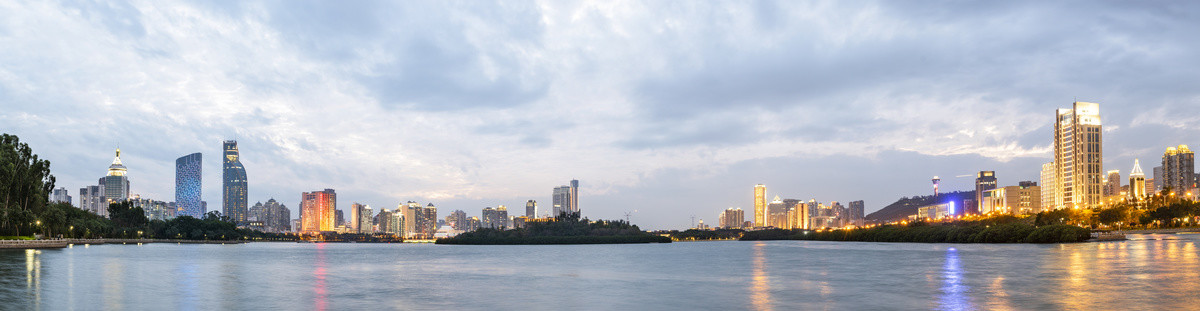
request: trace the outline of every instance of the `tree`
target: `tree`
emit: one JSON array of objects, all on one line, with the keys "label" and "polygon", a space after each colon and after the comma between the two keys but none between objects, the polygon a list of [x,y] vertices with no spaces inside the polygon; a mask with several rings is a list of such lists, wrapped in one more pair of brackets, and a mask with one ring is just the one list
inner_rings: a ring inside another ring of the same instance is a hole
[{"label": "tree", "polygon": [[123,202],[111,203],[108,208],[109,216],[116,226],[126,228],[140,228],[146,225],[149,221],[145,214],[143,209],[139,207],[132,207],[131,203],[127,201]]},{"label": "tree", "polygon": [[19,235],[33,231],[37,221],[36,216],[45,209],[49,194],[54,187],[55,179],[50,173],[50,162],[39,158],[26,143],[21,143],[16,135],[2,134],[0,138],[0,235]]}]

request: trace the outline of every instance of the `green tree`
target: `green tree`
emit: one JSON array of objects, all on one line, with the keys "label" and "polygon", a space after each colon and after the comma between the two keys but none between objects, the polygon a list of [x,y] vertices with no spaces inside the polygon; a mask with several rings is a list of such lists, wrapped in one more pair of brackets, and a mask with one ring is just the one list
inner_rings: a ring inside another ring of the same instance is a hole
[{"label": "green tree", "polygon": [[20,235],[33,232],[38,226],[36,216],[45,209],[49,194],[55,186],[55,178],[50,173],[50,162],[39,158],[26,143],[22,143],[16,135],[2,134],[0,138],[0,235]]}]

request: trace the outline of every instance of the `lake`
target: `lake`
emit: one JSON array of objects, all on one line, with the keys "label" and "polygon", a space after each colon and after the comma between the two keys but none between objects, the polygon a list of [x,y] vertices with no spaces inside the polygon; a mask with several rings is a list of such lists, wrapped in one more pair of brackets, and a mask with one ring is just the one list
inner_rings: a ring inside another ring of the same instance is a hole
[{"label": "lake", "polygon": [[73,309],[296,310],[430,309],[453,310],[687,310],[691,309],[822,310],[873,309],[1003,310],[1058,309],[1194,309],[1200,306],[1200,235],[1131,235],[1132,241],[1049,245],[992,245],[792,241],[744,242],[733,241],[624,245],[513,246],[477,246],[420,244],[252,243],[237,245],[190,245],[164,244],[75,246],[71,248],[47,250],[0,250],[0,309],[65,310]]}]

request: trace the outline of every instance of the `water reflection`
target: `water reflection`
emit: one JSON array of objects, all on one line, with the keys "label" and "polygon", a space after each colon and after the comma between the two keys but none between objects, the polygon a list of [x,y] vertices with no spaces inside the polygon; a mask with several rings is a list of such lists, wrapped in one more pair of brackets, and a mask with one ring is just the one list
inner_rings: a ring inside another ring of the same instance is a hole
[{"label": "water reflection", "polygon": [[964,276],[956,247],[949,247],[946,252],[942,275],[941,295],[939,297],[939,310],[970,310],[972,307],[967,294],[970,287],[964,284]]},{"label": "water reflection", "polygon": [[26,289],[32,294],[34,303],[40,306],[41,298],[41,257],[42,251],[33,249],[25,249],[26,265]]},{"label": "water reflection", "polygon": [[316,243],[316,257],[315,268],[313,274],[315,279],[314,286],[314,309],[322,311],[326,310],[327,304],[326,274],[325,243]]},{"label": "water reflection", "polygon": [[751,289],[751,302],[756,310],[771,310],[771,300],[769,290],[769,278],[766,272],[765,242],[756,242],[753,248],[753,271]]}]

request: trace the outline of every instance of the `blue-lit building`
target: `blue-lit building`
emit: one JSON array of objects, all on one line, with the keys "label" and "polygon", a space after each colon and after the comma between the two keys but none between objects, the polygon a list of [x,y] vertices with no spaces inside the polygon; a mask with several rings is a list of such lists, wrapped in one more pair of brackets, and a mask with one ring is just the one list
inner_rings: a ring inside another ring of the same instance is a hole
[{"label": "blue-lit building", "polygon": [[239,153],[236,140],[228,140],[223,142],[224,155],[223,164],[223,215],[227,216],[235,222],[240,224],[247,221],[248,198],[247,191],[247,178],[245,170],[239,159]]},{"label": "blue-lit building", "polygon": [[201,202],[202,190],[202,157],[201,153],[194,153],[176,159],[176,168],[175,204],[177,211],[176,215],[181,216],[185,215],[200,218],[207,212]]}]

